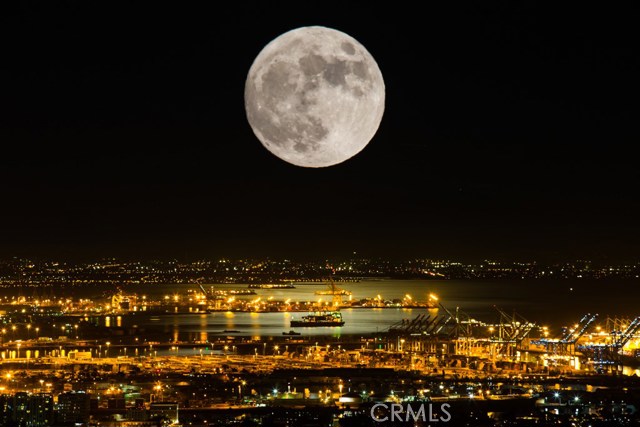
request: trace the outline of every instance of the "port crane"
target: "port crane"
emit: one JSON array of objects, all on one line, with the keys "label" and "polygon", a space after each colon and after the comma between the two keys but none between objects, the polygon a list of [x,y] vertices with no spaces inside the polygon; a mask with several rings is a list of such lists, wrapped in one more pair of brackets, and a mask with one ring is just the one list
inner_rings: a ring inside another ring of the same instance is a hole
[{"label": "port crane", "polygon": [[[494,305],[493,308],[498,313],[498,321],[495,325],[491,325],[490,330],[493,335],[489,338],[491,342],[499,345],[498,353],[507,354],[509,347],[518,347],[522,342],[536,326],[535,322],[530,322],[522,316],[515,312],[511,316],[499,307]],[[497,332],[495,330],[497,326]]]},{"label": "port crane", "polygon": [[[344,289],[337,287],[333,278],[333,272],[328,278],[329,283],[328,286],[328,290],[320,291],[315,292],[316,295],[328,295],[332,296],[332,305],[337,308],[342,306],[343,304],[342,296],[349,296],[353,293]],[[332,268],[332,272],[334,271]]]},{"label": "port crane", "polygon": [[614,340],[613,345],[614,348],[621,349],[624,347],[640,328],[640,315],[630,322],[629,325],[623,332],[618,333]]},{"label": "port crane", "polygon": [[[388,330],[390,334],[400,336],[411,337],[411,345],[418,348],[429,349],[439,354],[445,348],[457,355],[490,355],[494,357],[498,355],[512,357],[516,355],[516,349],[535,327],[535,323],[531,322],[514,312],[513,317],[501,309],[494,306],[499,315],[499,322],[492,324],[486,324],[470,317],[457,306],[454,310],[447,307],[434,296],[429,296],[432,301],[437,302],[438,312],[434,314],[430,313],[421,314],[412,319],[405,319],[392,325]],[[487,338],[483,331],[488,327],[493,334]]]},{"label": "port crane", "polygon": [[527,320],[516,312],[512,315],[508,314],[499,307],[494,305],[493,308],[499,315],[498,325],[498,339],[503,341],[512,342],[516,342],[518,343],[525,339],[531,331],[535,328],[536,324]]},{"label": "port crane", "polygon": [[629,319],[607,318],[605,329],[609,331],[605,336],[605,341],[600,343],[596,342],[583,345],[579,347],[582,352],[591,356],[596,365],[609,365],[618,363],[622,355],[622,350],[627,343],[633,338],[640,329],[640,315],[632,320]]},{"label": "port crane", "polygon": [[436,336],[438,335],[449,336],[453,334],[451,328],[444,330],[444,328],[451,322],[452,317],[448,315],[438,315],[422,314],[413,319],[404,319],[390,326],[388,330],[391,333],[400,334],[419,335]]},{"label": "port crane", "polygon": [[626,329],[620,332],[614,336],[613,345],[614,348],[619,350],[623,348],[635,334],[640,328],[640,315],[631,321]]},{"label": "port crane", "polygon": [[455,315],[445,306],[441,302],[436,300],[439,308],[439,313],[434,315],[428,314],[422,314],[413,319],[405,319],[392,325],[388,329],[390,333],[430,336],[437,336],[451,338],[456,337],[471,337],[472,333],[471,329],[475,323],[467,314],[456,308]]},{"label": "port crane", "polygon": [[582,317],[577,326],[572,329],[568,327],[568,330],[565,334],[560,340],[561,343],[568,344],[573,344],[585,333],[587,329],[597,318],[598,314],[591,314],[589,313]]},{"label": "port crane", "polygon": [[205,298],[209,298],[210,297],[210,293],[204,288],[202,284],[200,284],[198,285],[200,289],[205,297]]},{"label": "port crane", "polygon": [[543,345],[549,352],[558,353],[573,353],[575,349],[575,344],[584,334],[599,315],[597,314],[586,313],[573,328],[568,328],[560,338],[552,339],[548,339],[546,338],[533,341],[533,344]]}]

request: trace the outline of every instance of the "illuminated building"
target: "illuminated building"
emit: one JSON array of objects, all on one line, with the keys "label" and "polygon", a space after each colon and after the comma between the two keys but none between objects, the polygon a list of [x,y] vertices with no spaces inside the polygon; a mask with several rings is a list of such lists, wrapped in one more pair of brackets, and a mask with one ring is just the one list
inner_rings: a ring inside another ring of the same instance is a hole
[{"label": "illuminated building", "polygon": [[31,394],[24,392],[20,392],[15,394],[13,398],[12,417],[12,421],[22,426],[29,427],[43,427],[53,425],[53,397],[48,394]]},{"label": "illuminated building", "polygon": [[58,396],[58,402],[57,406],[58,412],[57,417],[57,421],[61,423],[81,423],[89,421],[90,401],[90,395],[83,392],[66,392]]}]

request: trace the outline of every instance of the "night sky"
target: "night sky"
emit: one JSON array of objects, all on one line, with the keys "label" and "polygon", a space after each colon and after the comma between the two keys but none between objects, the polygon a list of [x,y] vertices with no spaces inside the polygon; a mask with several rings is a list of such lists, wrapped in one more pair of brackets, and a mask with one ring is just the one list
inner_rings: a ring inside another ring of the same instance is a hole
[{"label": "night sky", "polygon": [[[234,8],[211,1],[200,7],[177,1],[166,7],[151,2],[134,6],[58,2],[1,11],[0,29],[0,255],[84,259],[108,256],[146,258],[250,257],[335,258],[357,255],[394,258],[429,257],[475,260],[490,258],[550,261],[583,258],[613,262],[637,260],[640,247],[639,159],[633,153],[638,141],[639,63],[637,11],[601,4],[591,10],[583,4],[564,9],[527,2],[479,2],[466,6],[409,2],[387,2],[385,7],[369,2],[238,2]],[[386,83],[386,110],[378,133],[364,151],[344,164],[324,169],[302,169],[283,162],[264,149],[250,129],[244,111],[244,82],[251,63],[264,45],[285,31],[304,25],[322,25],[342,30],[362,43],[378,62]]]}]

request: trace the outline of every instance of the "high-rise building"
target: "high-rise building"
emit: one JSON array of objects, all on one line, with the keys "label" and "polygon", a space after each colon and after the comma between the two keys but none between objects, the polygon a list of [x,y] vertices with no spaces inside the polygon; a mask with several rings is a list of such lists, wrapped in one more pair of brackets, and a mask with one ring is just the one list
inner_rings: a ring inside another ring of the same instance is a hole
[{"label": "high-rise building", "polygon": [[11,419],[13,403],[13,397],[9,394],[0,394],[0,425],[9,425]]},{"label": "high-rise building", "polygon": [[12,421],[20,426],[31,427],[44,427],[53,425],[53,397],[48,394],[31,394],[24,392],[18,392],[13,397]]},{"label": "high-rise building", "polygon": [[57,421],[60,423],[84,423],[89,421],[90,407],[90,395],[84,392],[76,391],[78,392],[67,392],[63,393],[58,396],[57,413]]}]

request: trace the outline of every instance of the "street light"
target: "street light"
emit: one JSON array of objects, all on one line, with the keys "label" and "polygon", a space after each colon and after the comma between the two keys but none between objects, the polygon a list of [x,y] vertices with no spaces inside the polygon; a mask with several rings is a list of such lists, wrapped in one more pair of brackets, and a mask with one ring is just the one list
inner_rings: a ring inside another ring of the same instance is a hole
[{"label": "street light", "polygon": [[108,341],[104,344],[106,344],[107,348],[105,352],[105,356],[108,357],[109,348],[111,343]]},{"label": "street light", "polygon": [[162,385],[159,381],[154,387],[154,391],[155,389],[158,393],[159,392],[160,397],[160,401],[162,401]]}]

